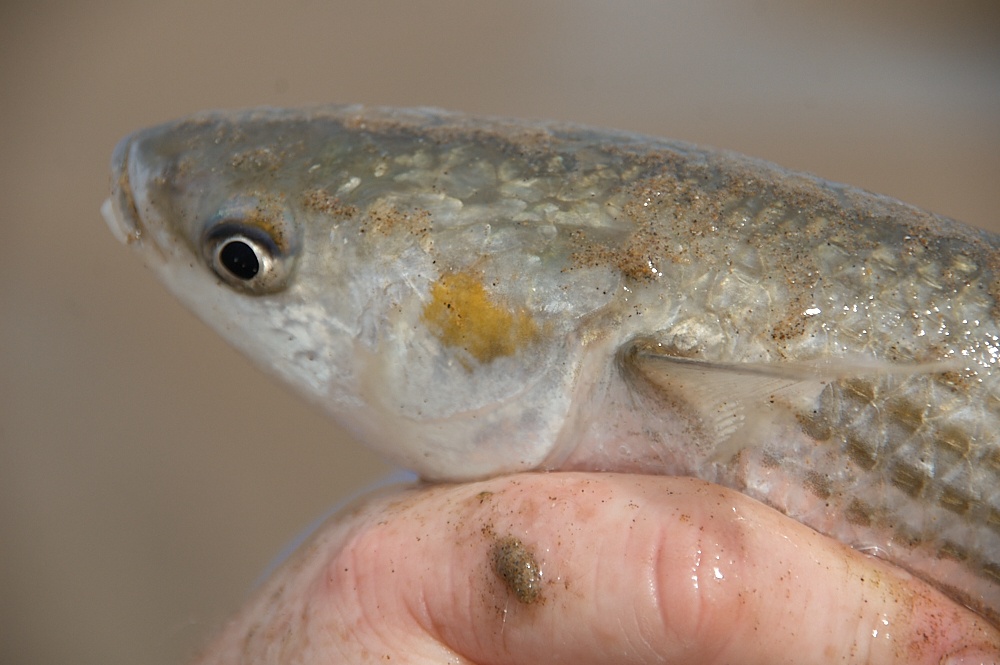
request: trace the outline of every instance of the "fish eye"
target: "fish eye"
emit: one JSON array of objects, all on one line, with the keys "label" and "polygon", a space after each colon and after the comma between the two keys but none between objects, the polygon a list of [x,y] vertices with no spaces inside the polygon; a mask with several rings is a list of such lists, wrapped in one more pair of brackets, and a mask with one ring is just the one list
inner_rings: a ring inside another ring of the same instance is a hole
[{"label": "fish eye", "polygon": [[290,271],[290,259],[282,252],[274,238],[264,229],[257,225],[235,220],[223,220],[213,225],[205,231],[203,243],[203,254],[208,265],[219,278],[232,287],[251,294],[271,293],[282,288]]},{"label": "fish eye", "polygon": [[230,276],[245,281],[252,280],[259,272],[261,265],[261,261],[258,257],[261,251],[254,242],[246,238],[234,236],[219,245],[217,252],[217,265],[222,267]]}]

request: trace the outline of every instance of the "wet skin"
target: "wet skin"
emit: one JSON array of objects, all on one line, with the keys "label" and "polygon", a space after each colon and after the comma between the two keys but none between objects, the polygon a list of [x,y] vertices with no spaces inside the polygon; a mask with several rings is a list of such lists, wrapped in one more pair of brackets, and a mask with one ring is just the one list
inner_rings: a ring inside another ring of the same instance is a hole
[{"label": "wet skin", "polygon": [[617,474],[552,473],[513,475],[470,484],[398,487],[364,499],[335,516],[278,569],[205,649],[195,663],[541,663],[939,663],[1000,662],[1000,632],[986,621],[900,569],[829,539],[741,494],[697,479]]}]

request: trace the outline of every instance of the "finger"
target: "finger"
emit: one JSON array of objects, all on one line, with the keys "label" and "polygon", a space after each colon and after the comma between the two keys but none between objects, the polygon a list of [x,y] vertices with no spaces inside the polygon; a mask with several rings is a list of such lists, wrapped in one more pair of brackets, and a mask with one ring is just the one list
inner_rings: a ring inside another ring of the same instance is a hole
[{"label": "finger", "polygon": [[374,501],[331,524],[289,561],[207,651],[202,662],[310,662],[619,663],[829,663],[834,662],[939,663],[951,655],[1000,654],[1000,638],[994,628],[904,572],[842,546],[737,493],[693,479],[595,474],[529,474],[464,485],[425,488]]}]

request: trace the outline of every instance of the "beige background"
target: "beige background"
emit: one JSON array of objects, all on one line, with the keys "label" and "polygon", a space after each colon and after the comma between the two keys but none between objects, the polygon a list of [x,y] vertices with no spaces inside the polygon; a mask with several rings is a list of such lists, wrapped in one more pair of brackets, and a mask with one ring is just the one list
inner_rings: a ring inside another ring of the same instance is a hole
[{"label": "beige background", "polygon": [[97,211],[108,185],[107,164],[113,144],[130,130],[203,108],[333,101],[442,106],[473,112],[562,119],[642,131],[739,150],[894,196],[984,227],[1000,221],[1000,18],[995,2],[893,2],[872,10],[868,2],[804,3],[799,0],[539,3],[511,0],[490,5],[464,2],[213,2],[185,0],[177,2],[4,2],[0,8],[0,509],[0,663],[179,663],[238,605],[269,560],[310,521],[384,471],[378,461],[243,360],[182,309],[108,232]]}]

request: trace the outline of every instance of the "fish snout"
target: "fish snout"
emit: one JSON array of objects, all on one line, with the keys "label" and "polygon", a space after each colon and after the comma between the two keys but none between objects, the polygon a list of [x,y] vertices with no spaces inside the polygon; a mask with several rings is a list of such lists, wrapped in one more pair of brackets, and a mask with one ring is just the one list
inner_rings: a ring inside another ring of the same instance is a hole
[{"label": "fish snout", "polygon": [[141,232],[138,212],[136,208],[128,173],[129,156],[134,137],[130,135],[121,140],[115,148],[111,162],[111,195],[102,203],[101,212],[112,234],[123,244],[129,245],[140,242]]}]

